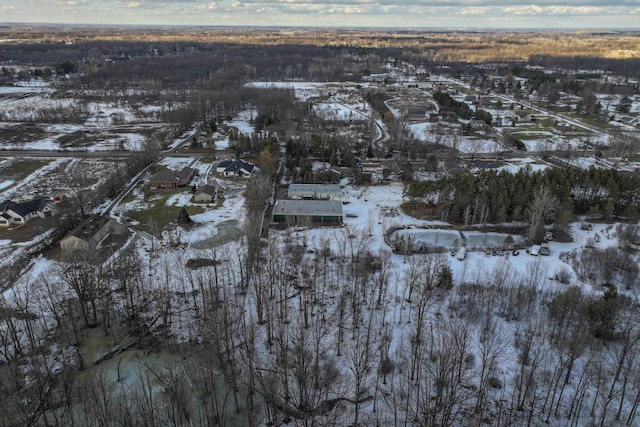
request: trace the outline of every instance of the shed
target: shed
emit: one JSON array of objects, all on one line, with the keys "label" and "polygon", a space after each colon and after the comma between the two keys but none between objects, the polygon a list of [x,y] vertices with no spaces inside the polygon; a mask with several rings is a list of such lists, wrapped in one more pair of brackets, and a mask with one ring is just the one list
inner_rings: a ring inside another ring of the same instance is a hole
[{"label": "shed", "polygon": [[206,184],[198,187],[193,197],[194,201],[205,202],[212,202],[215,197],[216,192],[216,188],[212,185]]}]

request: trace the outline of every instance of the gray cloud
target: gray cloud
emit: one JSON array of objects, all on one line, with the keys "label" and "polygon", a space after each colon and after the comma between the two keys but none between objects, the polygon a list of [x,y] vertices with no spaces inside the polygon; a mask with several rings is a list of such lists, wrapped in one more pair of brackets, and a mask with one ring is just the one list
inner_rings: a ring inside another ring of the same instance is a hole
[{"label": "gray cloud", "polygon": [[640,0],[536,0],[285,0],[2,0],[0,21],[13,22],[64,22],[174,24],[231,25],[275,25],[304,26],[308,25],[353,26],[470,27],[539,27],[574,28],[579,27],[638,28],[637,18],[640,13]]}]

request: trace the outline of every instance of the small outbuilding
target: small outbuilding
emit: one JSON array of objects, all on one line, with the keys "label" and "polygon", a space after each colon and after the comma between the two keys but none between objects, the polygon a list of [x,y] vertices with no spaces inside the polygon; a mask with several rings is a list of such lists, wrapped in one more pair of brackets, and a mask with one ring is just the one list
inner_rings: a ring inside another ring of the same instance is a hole
[{"label": "small outbuilding", "polygon": [[201,202],[212,202],[216,195],[216,189],[213,185],[205,184],[207,185],[202,185],[196,189],[195,193],[193,197],[194,201]]}]

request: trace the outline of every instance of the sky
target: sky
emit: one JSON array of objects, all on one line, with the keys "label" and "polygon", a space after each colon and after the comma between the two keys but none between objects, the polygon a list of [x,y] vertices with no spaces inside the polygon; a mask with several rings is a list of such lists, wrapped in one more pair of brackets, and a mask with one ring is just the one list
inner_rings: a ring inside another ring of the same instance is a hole
[{"label": "sky", "polygon": [[516,28],[594,29],[640,29],[640,0],[539,0],[535,1],[519,0],[215,0],[0,0],[0,22],[15,23],[133,24],[138,25],[201,25],[224,26],[359,27],[443,28]]}]

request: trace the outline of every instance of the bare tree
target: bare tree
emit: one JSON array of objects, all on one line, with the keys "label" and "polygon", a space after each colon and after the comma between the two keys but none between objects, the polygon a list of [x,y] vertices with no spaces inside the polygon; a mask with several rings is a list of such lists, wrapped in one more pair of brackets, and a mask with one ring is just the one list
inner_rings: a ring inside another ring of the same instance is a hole
[{"label": "bare tree", "polygon": [[558,201],[548,188],[544,187],[537,191],[531,205],[528,210],[529,227],[528,232],[528,238],[533,241],[538,241],[542,240],[540,236],[542,226],[544,225],[545,221],[552,219],[554,211],[558,205]]}]

